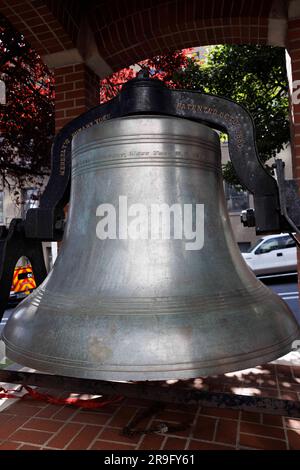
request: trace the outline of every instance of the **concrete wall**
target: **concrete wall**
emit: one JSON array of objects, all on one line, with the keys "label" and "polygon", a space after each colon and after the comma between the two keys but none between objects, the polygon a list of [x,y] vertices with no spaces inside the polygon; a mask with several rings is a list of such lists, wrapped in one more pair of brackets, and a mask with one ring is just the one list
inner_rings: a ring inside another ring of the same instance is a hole
[{"label": "concrete wall", "polygon": [[[3,188],[3,184],[0,184],[0,191],[3,191],[4,195],[3,196],[3,223],[8,227],[10,223],[13,218],[22,218],[22,205],[17,205],[11,193],[7,187]],[[43,245],[44,256],[47,269],[49,271],[52,266],[52,259],[55,258],[55,249],[54,245],[48,242],[44,242]],[[18,265],[25,264],[26,261],[23,257],[18,263]]]},{"label": "concrete wall", "polygon": [[17,218],[21,216],[21,207],[16,205],[12,198],[10,193],[8,189],[4,187],[3,204],[3,219],[4,225],[8,226],[11,221],[13,218]]}]

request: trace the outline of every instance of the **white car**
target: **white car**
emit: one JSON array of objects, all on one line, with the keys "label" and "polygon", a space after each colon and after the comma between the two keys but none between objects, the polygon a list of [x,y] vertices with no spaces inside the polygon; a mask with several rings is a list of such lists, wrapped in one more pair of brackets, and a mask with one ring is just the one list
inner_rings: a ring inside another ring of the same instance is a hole
[{"label": "white car", "polygon": [[259,239],[255,245],[249,249],[247,253],[242,253],[242,255],[248,265],[256,275],[271,274],[280,274],[292,272],[297,272],[297,253],[296,244],[292,237],[287,233],[265,236]]}]

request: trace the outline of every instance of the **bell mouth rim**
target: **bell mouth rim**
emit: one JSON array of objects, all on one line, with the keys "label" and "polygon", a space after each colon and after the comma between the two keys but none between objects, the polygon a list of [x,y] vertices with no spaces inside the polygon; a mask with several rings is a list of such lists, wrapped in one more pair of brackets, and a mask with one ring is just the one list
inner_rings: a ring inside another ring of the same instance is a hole
[{"label": "bell mouth rim", "polygon": [[[112,381],[133,381],[185,379],[216,375],[248,369],[273,361],[283,356],[291,351],[292,342],[300,338],[300,329],[298,324],[294,332],[290,335],[277,343],[254,351],[237,354],[223,359],[218,359],[214,358],[209,361],[202,361],[190,363],[178,364],[162,364],[153,366],[147,365],[121,365],[113,366],[109,364],[103,364],[103,368],[95,367],[96,364],[82,361],[68,360],[64,358],[59,361],[58,357],[49,356],[33,353],[17,346],[12,344],[3,334],[2,338],[6,345],[7,356],[12,360],[26,367],[34,368],[38,371],[72,377]],[[56,360],[49,361],[49,358]],[[208,362],[212,363],[210,366]]]}]

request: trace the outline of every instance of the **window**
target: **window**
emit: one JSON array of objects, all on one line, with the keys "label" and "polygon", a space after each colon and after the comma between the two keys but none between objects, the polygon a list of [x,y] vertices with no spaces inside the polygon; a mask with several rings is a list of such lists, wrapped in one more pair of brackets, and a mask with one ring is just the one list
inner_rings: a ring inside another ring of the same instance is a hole
[{"label": "window", "polygon": [[266,253],[270,252],[270,251],[283,249],[295,247],[296,246],[295,241],[288,235],[284,237],[275,237],[265,241],[255,252],[255,254]]},{"label": "window", "polygon": [[249,247],[248,252],[249,253],[253,251],[259,244],[260,246],[260,242],[261,243],[263,239],[261,238],[257,240],[257,241],[253,246]]},{"label": "window", "polygon": [[227,208],[229,212],[240,212],[245,209],[249,208],[249,195],[247,191],[239,190],[234,186],[231,185],[226,182],[225,183],[225,195],[227,204]]},{"label": "window", "polygon": [[23,219],[25,217],[28,210],[29,209],[33,208],[37,208],[39,205],[39,191],[36,189],[32,188],[22,189],[22,204],[23,202],[22,209],[22,215]]},{"label": "window", "polygon": [[249,250],[251,246],[251,242],[238,242],[238,246],[240,250],[242,253],[246,253],[250,251]]},{"label": "window", "polygon": [[290,237],[289,236],[286,242],[286,248],[289,248],[296,247],[296,243],[294,239]]},{"label": "window", "polygon": [[4,217],[3,208],[4,192],[2,191],[0,191],[0,224],[4,224]]}]

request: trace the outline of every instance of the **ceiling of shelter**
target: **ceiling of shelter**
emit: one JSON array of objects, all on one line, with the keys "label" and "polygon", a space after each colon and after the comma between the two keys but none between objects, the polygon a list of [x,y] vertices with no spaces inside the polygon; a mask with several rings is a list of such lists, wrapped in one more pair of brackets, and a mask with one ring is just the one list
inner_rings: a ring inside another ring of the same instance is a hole
[{"label": "ceiling of shelter", "polygon": [[[138,60],[176,48],[221,43],[272,43],[270,36],[271,26],[276,27],[277,35],[273,42],[284,42],[285,26],[287,15],[287,3],[283,0],[211,0],[129,0],[125,1],[113,0],[1,0],[0,11],[18,30],[23,32],[26,38],[43,57],[48,64],[53,67],[76,61],[84,61],[100,75],[133,63]],[[283,32],[278,33],[281,27]]]}]

